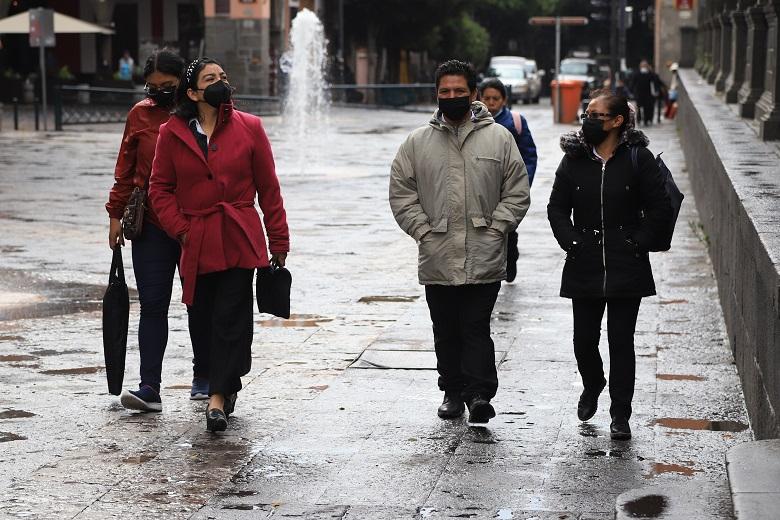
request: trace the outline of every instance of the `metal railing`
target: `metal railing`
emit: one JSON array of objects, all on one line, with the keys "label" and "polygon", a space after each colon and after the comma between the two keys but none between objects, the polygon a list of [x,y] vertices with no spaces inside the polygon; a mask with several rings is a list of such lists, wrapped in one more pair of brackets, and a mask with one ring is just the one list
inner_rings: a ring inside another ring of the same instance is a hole
[{"label": "metal railing", "polygon": [[[145,93],[140,90],[84,86],[74,86],[64,85],[56,88],[54,97],[55,125],[55,130],[62,130],[64,125],[114,123],[121,123],[125,121],[130,108],[145,97]],[[235,95],[234,100],[237,108],[243,111],[258,115],[278,114],[281,109],[281,103],[279,97],[252,95]]]},{"label": "metal railing", "polygon": [[398,107],[416,104],[431,103],[435,101],[435,83],[413,83],[411,84],[333,84],[326,87],[329,92],[332,101],[359,104],[370,104],[394,107]]}]

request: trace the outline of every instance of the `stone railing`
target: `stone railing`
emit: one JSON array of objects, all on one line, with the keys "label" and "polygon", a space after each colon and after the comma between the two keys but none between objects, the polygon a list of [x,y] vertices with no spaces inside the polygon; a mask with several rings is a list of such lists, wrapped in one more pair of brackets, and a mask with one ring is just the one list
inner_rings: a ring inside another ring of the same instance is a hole
[{"label": "stone railing", "polygon": [[703,7],[700,16],[698,54],[696,69],[707,82],[714,85],[716,92],[721,93],[725,103],[738,103],[740,116],[754,120],[760,138],[764,140],[779,140],[780,134],[780,0],[713,0],[707,7]]},{"label": "stone railing", "polygon": [[737,365],[753,430],[759,439],[780,437],[780,174],[780,149],[773,143],[761,142],[751,128],[753,122],[742,117],[738,111],[724,107],[722,97],[708,83],[713,71],[704,69],[706,76],[691,69],[680,69],[679,74],[679,109],[677,120],[688,171],[718,284],[719,295],[728,331],[730,345]]}]

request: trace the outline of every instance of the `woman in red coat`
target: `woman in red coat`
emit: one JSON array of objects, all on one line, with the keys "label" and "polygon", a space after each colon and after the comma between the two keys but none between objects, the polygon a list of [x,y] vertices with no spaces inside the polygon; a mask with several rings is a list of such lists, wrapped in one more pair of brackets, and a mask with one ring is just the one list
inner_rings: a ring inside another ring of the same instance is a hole
[{"label": "woman in red coat", "polygon": [[[135,274],[141,309],[138,333],[140,357],[140,384],[138,390],[124,390],[120,398],[123,406],[129,409],[145,411],[162,411],[160,392],[162,365],[168,337],[168,314],[174,276],[180,255],[179,243],[165,234],[153,209],[145,211],[141,235],[134,239],[132,246],[133,269]],[[106,205],[110,219],[109,244],[111,248],[124,244],[121,220],[131,194],[135,188],[147,190],[160,125],[168,121],[174,102],[174,93],[185,68],[185,61],[173,51],[162,49],[149,56],[144,69],[147,98],[136,104],[129,112],[115,170],[115,182]],[[208,352],[193,336],[194,374],[190,399],[208,399]]]},{"label": "woman in red coat", "polygon": [[[177,89],[177,105],[172,118],[161,127],[150,182],[150,200],[164,230],[182,244],[183,302],[190,305],[190,333],[210,343],[210,398],[207,410],[207,429],[221,432],[227,428],[227,417],[233,410],[237,393],[241,388],[240,377],[250,370],[253,329],[253,296],[252,285],[254,269],[274,264],[284,266],[289,247],[289,235],[283,203],[270,145],[259,118],[234,109],[231,100],[232,89],[220,64],[208,58],[199,58],[189,65]],[[256,193],[268,237],[267,247],[260,217],[254,206]]]}]

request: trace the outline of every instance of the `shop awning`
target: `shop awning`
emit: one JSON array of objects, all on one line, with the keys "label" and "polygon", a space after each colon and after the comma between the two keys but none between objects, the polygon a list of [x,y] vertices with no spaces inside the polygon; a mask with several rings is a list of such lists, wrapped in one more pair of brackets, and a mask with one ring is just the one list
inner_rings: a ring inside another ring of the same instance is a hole
[{"label": "shop awning", "polygon": [[[56,34],[71,33],[97,33],[109,35],[114,34],[113,30],[56,12],[54,14],[54,29]],[[29,12],[27,11],[5,18],[0,19],[0,34],[24,34],[29,33]]]}]

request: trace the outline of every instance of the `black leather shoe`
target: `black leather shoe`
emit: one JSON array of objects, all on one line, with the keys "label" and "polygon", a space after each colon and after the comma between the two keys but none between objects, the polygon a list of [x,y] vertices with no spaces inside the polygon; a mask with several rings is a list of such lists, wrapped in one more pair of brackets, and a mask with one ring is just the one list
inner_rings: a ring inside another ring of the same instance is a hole
[{"label": "black leather shoe", "polygon": [[223,410],[216,408],[206,409],[207,429],[212,432],[225,431],[228,423],[227,418]]},{"label": "black leather shoe", "polygon": [[487,423],[490,419],[495,417],[496,413],[489,401],[478,395],[470,400],[468,404],[469,412],[469,416],[468,423]]},{"label": "black leather shoe", "polygon": [[438,417],[445,419],[450,419],[459,417],[464,413],[465,407],[463,400],[459,397],[452,396],[445,393],[443,402],[438,409]]},{"label": "black leather shoe", "polygon": [[235,409],[235,405],[237,398],[237,392],[232,394],[228,395],[226,399],[225,398],[224,411],[227,418],[233,413]]},{"label": "black leather shoe", "polygon": [[610,427],[611,439],[616,440],[627,440],[632,438],[631,430],[627,419],[619,418],[614,418],[612,422]]},{"label": "black leather shoe", "polygon": [[600,386],[590,389],[587,388],[582,392],[578,402],[577,413],[579,420],[586,421],[592,418],[598,410],[598,400],[599,396],[606,384],[606,382],[602,382]]}]

